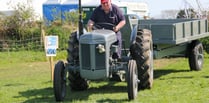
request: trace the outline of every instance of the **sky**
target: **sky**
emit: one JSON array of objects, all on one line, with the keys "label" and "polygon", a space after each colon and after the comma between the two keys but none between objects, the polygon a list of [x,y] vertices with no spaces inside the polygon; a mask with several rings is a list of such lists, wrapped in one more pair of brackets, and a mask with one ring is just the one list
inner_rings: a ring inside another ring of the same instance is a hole
[{"label": "sky", "polygon": [[[136,1],[144,2],[148,4],[149,11],[149,15],[152,17],[159,16],[163,10],[180,10],[185,8],[185,1],[186,1],[195,9],[199,8],[198,7],[197,2],[196,4],[196,0],[120,0],[123,1],[129,1],[138,2]],[[199,0],[202,8],[205,9],[209,9],[209,0]]]},{"label": "sky", "polygon": [[[152,17],[156,16],[161,14],[161,11],[166,10],[179,10],[185,7],[184,5],[184,1],[186,0],[120,0],[121,1],[135,1],[146,2],[148,4],[149,10],[149,15]],[[33,2],[33,6],[35,10],[36,13],[42,13],[42,4],[47,0],[32,0]],[[9,9],[7,5],[7,3],[8,1],[17,2],[19,1],[22,2],[27,0],[0,0],[0,5],[1,3],[0,10],[0,11],[4,10],[8,10]],[[200,1],[203,8],[208,8],[209,10],[209,0],[198,0]],[[197,8],[196,0],[187,0],[194,8]]]},{"label": "sky", "polygon": [[[147,2],[149,8],[150,14],[150,16],[154,16],[162,14],[161,13],[161,11],[166,10],[177,10],[184,9],[185,7],[184,3],[185,4],[184,0],[143,0],[141,1]],[[202,8],[209,8],[209,0],[199,0],[201,5],[202,5]],[[187,1],[192,7],[196,9],[198,7],[196,3],[196,0],[187,0]]]},{"label": "sky", "polygon": [[[11,5],[9,7],[8,2],[10,2],[12,3],[12,5],[18,4],[16,3],[20,2],[24,2],[25,4],[26,0],[0,0],[0,5],[1,3],[0,10],[1,11],[3,11],[12,10]],[[35,12],[38,16],[42,16],[41,12],[42,14],[42,4],[47,0],[32,0],[34,11],[35,9]]]}]

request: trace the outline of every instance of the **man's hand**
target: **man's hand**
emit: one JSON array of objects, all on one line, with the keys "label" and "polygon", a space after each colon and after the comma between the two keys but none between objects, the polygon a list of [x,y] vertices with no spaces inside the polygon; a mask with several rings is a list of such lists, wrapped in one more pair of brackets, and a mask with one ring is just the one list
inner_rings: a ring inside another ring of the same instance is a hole
[{"label": "man's hand", "polygon": [[91,32],[93,27],[93,24],[89,24],[88,27],[88,31]]},{"label": "man's hand", "polygon": [[92,31],[92,30],[94,23],[92,20],[89,20],[88,23],[88,30],[89,32]]},{"label": "man's hand", "polygon": [[114,28],[113,26],[113,31],[116,32],[120,31],[119,30],[119,29],[116,25]]},{"label": "man's hand", "polygon": [[125,20],[123,20],[119,22],[119,24],[114,27],[113,26],[113,31],[116,32],[117,32],[126,24]]}]

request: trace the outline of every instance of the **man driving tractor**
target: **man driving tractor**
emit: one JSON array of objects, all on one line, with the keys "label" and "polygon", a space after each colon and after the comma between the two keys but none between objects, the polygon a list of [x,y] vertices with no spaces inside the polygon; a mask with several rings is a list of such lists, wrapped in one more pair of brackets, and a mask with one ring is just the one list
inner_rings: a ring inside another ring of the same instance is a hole
[{"label": "man driving tractor", "polygon": [[93,25],[94,25],[98,23],[106,23],[114,25],[115,26],[105,25],[101,25],[104,27],[101,27],[107,29],[112,30],[116,33],[117,37],[117,42],[113,44],[119,45],[118,46],[119,49],[117,55],[118,53],[118,58],[122,57],[121,56],[122,40],[120,29],[124,26],[126,22],[125,23],[125,18],[122,12],[118,6],[114,4],[112,4],[111,0],[101,0],[101,5],[98,6],[93,12],[91,16],[89,21],[88,22],[88,27],[91,31],[93,27]]}]

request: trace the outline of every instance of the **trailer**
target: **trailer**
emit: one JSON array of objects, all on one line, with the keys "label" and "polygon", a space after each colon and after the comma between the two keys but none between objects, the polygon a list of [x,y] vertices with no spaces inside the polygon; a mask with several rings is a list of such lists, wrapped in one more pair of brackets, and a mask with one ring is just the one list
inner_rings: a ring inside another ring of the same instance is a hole
[{"label": "trailer", "polygon": [[[198,40],[209,36],[208,21],[207,19],[156,19],[144,20],[140,20],[136,18],[132,15],[133,16],[126,16],[126,22],[127,22],[126,26],[122,29],[123,39],[125,41],[130,40],[128,35],[130,35],[130,33],[134,27],[135,25],[139,29],[147,29],[151,31],[153,44],[153,51],[154,59],[157,59],[165,57],[185,57],[189,58],[190,69],[193,70],[199,70],[202,68],[204,56],[203,58],[203,48],[202,43]],[[124,44],[126,49],[127,47],[128,49],[128,44]]]}]

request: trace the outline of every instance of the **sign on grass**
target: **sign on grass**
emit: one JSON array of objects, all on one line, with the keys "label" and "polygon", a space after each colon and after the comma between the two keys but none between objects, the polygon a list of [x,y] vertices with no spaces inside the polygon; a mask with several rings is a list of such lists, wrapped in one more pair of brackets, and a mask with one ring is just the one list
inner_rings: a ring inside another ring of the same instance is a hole
[{"label": "sign on grass", "polygon": [[45,48],[46,56],[56,56],[56,50],[58,47],[58,36],[45,36]]}]

